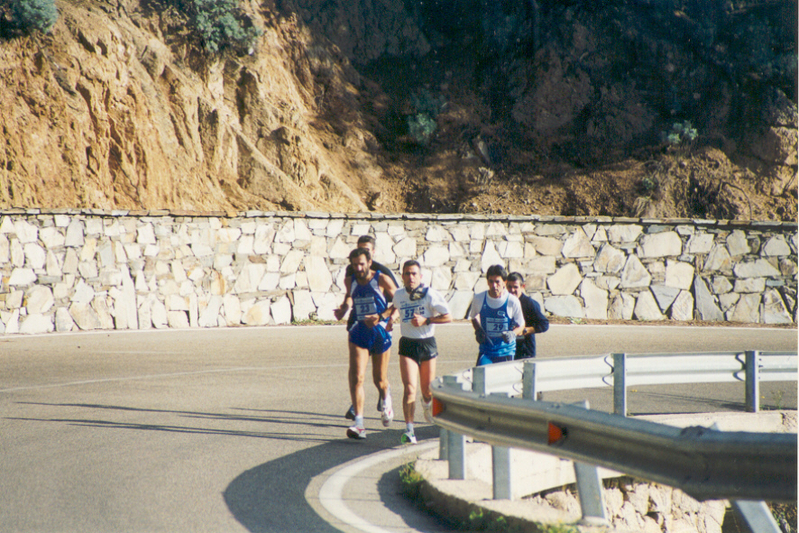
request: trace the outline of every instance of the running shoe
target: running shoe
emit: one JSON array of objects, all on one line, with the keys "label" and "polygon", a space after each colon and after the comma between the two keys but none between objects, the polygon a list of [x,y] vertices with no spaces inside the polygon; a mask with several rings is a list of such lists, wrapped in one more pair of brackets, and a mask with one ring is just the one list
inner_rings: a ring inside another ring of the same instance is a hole
[{"label": "running shoe", "polygon": [[391,396],[389,395],[385,400],[384,404],[384,408],[381,414],[381,420],[384,427],[389,427],[390,423],[392,422],[394,417],[394,413],[392,405]]},{"label": "running shoe", "polygon": [[422,399],[423,414],[424,418],[428,423],[433,424],[434,422],[432,411],[432,398],[428,403]]},{"label": "running shoe", "polygon": [[354,410],[354,406],[351,405],[348,410],[345,414],[345,418],[349,420],[355,420],[356,415]]},{"label": "running shoe", "polygon": [[401,443],[404,444],[416,444],[417,440],[413,431],[405,431],[401,436]]},{"label": "running shoe", "polygon": [[346,433],[349,438],[353,439],[357,439],[361,440],[366,439],[366,432],[365,428],[360,428],[356,426],[352,426],[348,428]]}]

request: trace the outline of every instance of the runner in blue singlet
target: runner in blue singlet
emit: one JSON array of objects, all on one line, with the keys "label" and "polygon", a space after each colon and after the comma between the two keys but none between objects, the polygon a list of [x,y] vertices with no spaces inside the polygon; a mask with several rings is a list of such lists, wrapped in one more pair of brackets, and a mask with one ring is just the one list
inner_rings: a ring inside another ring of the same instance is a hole
[{"label": "runner in blue singlet", "polygon": [[476,339],[479,344],[479,354],[476,366],[513,360],[516,349],[516,338],[524,329],[524,319],[519,299],[507,292],[506,285],[507,273],[502,265],[492,265],[488,270],[486,276],[489,288],[487,292],[476,294],[469,313],[475,331]]},{"label": "runner in blue singlet", "polygon": [[[350,253],[350,261],[353,271],[353,278],[349,290],[352,307],[356,322],[349,331],[349,385],[354,414],[355,424],[347,429],[347,436],[356,439],[367,438],[363,420],[364,406],[364,377],[369,356],[372,355],[373,379],[380,393],[378,402],[384,427],[388,427],[393,419],[393,410],[387,373],[391,342],[391,337],[389,332],[392,328],[395,313],[392,309],[386,312],[388,299],[393,298],[396,287],[389,277],[371,270],[371,254],[365,248],[357,248]],[[347,301],[340,309],[346,312]]]}]

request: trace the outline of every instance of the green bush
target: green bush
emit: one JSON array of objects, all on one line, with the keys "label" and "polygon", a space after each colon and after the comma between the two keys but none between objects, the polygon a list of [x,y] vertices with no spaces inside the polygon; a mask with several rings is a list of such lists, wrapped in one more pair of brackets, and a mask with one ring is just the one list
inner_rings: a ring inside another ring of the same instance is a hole
[{"label": "green bush", "polygon": [[177,3],[190,14],[192,21],[205,49],[212,53],[216,53],[226,49],[230,49],[240,52],[251,53],[257,39],[263,33],[260,29],[253,27],[248,16],[241,11],[238,0],[182,0]]},{"label": "green bush", "polygon": [[681,123],[674,123],[670,132],[665,133],[666,140],[669,144],[674,146],[682,144],[686,144],[690,143],[696,139],[698,135],[697,131],[688,120]]},{"label": "green bush", "polygon": [[432,135],[435,131],[437,127],[436,121],[428,115],[423,113],[407,116],[408,134],[417,143],[421,145],[427,145]]},{"label": "green bush", "polygon": [[53,0],[15,0],[12,4],[12,19],[14,24],[17,28],[26,32],[30,32],[35,30],[45,33],[49,32],[58,19],[58,12]]}]

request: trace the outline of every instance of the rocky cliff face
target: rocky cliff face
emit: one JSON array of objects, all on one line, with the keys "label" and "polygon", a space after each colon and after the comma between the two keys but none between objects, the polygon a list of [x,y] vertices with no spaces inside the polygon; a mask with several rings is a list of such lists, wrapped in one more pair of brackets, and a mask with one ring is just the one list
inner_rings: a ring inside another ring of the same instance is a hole
[{"label": "rocky cliff face", "polygon": [[[302,29],[290,20],[268,22],[257,53],[250,56],[213,58],[189,43],[163,34],[172,29],[168,12],[148,7],[142,2],[59,2],[60,19],[49,36],[11,39],[0,43],[0,116],[1,206],[128,208],[163,208],[194,211],[264,209],[349,211],[366,209],[359,195],[364,186],[357,180],[376,168],[364,150],[364,138],[341,138],[316,121],[315,103],[320,96],[310,70],[313,62],[336,63],[321,48],[311,57]],[[343,91],[355,91],[344,74],[335,77]],[[360,165],[359,172],[350,172],[349,163]]]},{"label": "rocky cliff face", "polygon": [[[794,2],[736,2],[717,9],[697,0],[662,2],[445,2],[276,0],[241,2],[244,10],[263,33],[249,55],[207,54],[174,2],[163,0],[58,0],[59,21],[48,35],[0,38],[0,207],[81,207],[202,211],[274,210],[483,212],[680,217],[796,219],[797,151],[795,23]],[[667,141],[675,122],[697,130],[697,139]]]}]

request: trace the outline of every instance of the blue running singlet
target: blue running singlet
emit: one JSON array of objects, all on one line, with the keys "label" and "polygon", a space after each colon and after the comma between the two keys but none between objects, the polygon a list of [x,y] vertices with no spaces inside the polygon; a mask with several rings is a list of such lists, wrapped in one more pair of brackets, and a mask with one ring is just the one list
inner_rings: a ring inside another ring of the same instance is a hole
[{"label": "blue running singlet", "polygon": [[355,322],[349,332],[349,340],[357,346],[367,349],[373,354],[379,354],[388,350],[391,346],[391,334],[385,330],[386,320],[382,320],[372,328],[367,327],[363,321],[366,315],[382,314],[387,308],[387,301],[379,285],[380,272],[375,272],[373,278],[365,285],[361,285],[353,278],[350,293],[353,300],[352,312],[355,317]]},{"label": "blue running singlet", "polygon": [[480,359],[483,360],[487,358],[491,362],[499,362],[512,360],[516,350],[516,343],[514,339],[511,343],[504,342],[502,336],[502,332],[514,329],[513,322],[508,313],[508,297],[506,293],[505,300],[502,306],[496,309],[492,308],[488,305],[488,297],[487,293],[480,311],[480,320],[487,336],[487,340],[479,346]]}]

